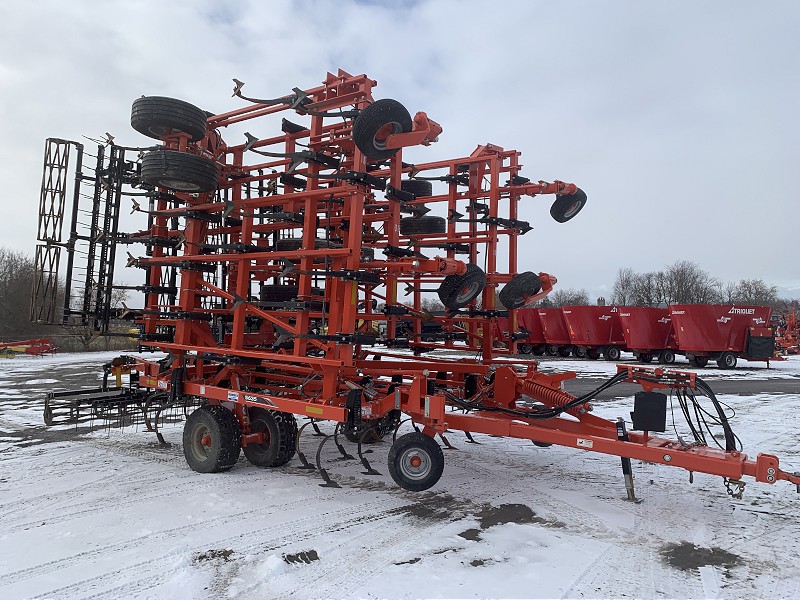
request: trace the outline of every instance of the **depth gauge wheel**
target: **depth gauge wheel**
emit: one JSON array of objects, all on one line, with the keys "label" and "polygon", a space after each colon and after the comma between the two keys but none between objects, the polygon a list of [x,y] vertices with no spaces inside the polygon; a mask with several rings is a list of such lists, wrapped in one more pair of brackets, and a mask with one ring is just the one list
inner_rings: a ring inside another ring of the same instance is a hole
[{"label": "depth gauge wheel", "polygon": [[238,421],[232,411],[220,405],[204,405],[192,412],[187,418],[183,433],[183,449],[186,460],[191,469],[197,472],[206,473],[221,472],[229,470],[238,460],[241,449],[241,432]]},{"label": "depth gauge wheel", "polygon": [[397,439],[390,449],[388,460],[389,471],[394,481],[404,489],[412,491],[422,491],[428,489],[437,483],[444,471],[444,456],[441,448],[433,438],[420,432],[413,432],[404,435]]},{"label": "depth gauge wheel", "polygon": [[401,180],[401,190],[406,192],[413,193],[418,198],[431,196],[433,191],[432,181],[421,179],[422,180],[415,179]]},{"label": "depth gauge wheel", "polygon": [[524,306],[527,297],[533,296],[541,290],[542,286],[542,282],[538,275],[532,272],[524,272],[517,275],[509,281],[499,293],[498,297],[503,306],[507,309],[515,309]]},{"label": "depth gauge wheel", "polygon": [[249,409],[250,427],[253,433],[264,433],[264,439],[262,443],[249,443],[243,449],[244,454],[248,461],[254,465],[262,467],[275,467],[284,465],[294,456],[296,449],[295,443],[298,429],[296,420],[293,414],[253,407]]},{"label": "depth gauge wheel", "polygon": [[354,142],[361,152],[369,158],[376,160],[385,160],[394,155],[399,149],[391,149],[386,147],[386,140],[392,134],[410,132],[413,127],[413,121],[407,109],[398,101],[391,99],[382,99],[374,102],[362,110],[353,124],[352,135]]},{"label": "depth gauge wheel", "polygon": [[551,207],[550,212],[553,219],[559,223],[563,223],[568,221],[575,217],[582,209],[585,206],[587,199],[586,193],[578,187],[576,193],[567,195],[558,196]]},{"label": "depth gauge wheel", "polygon": [[172,132],[180,132],[188,134],[192,141],[199,141],[205,137],[207,129],[207,117],[208,113],[189,103],[184,101],[167,97],[152,96],[148,97],[143,96],[133,102],[130,121],[133,129],[151,138],[160,139]]},{"label": "depth gauge wheel", "polygon": [[486,284],[486,275],[482,269],[473,263],[467,264],[467,269],[462,275],[450,275],[445,278],[438,289],[438,296],[443,305],[449,309],[453,310],[457,310],[467,305],[475,299],[483,290]]},{"label": "depth gauge wheel", "polygon": [[443,217],[428,215],[420,217],[405,217],[400,220],[400,234],[405,236],[431,234],[436,235],[445,233],[447,228],[446,221]]},{"label": "depth gauge wheel", "polygon": [[146,153],[141,162],[141,178],[144,183],[182,192],[196,193],[213,191],[217,189],[219,181],[218,169],[214,162],[204,157],[185,152],[159,149]]}]

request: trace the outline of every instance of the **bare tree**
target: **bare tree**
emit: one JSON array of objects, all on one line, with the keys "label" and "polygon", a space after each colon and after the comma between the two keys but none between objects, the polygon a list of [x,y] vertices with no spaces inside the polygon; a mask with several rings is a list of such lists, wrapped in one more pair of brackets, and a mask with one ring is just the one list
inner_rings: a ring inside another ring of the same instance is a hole
[{"label": "bare tree", "polygon": [[665,299],[668,304],[705,303],[713,303],[720,300],[720,282],[701,269],[697,264],[689,261],[678,261],[666,269],[665,274]]},{"label": "bare tree", "polygon": [[733,296],[730,302],[738,304],[753,305],[776,305],[778,301],[776,286],[769,286],[761,279],[742,279],[735,286]]},{"label": "bare tree", "polygon": [[635,275],[632,290],[632,304],[636,306],[649,306],[653,307],[658,306],[664,301],[664,295],[663,284],[664,276],[662,272],[650,272],[646,273]]},{"label": "bare tree", "polygon": [[588,294],[585,289],[559,289],[552,292],[549,296],[552,306],[556,307],[576,305],[590,305]]},{"label": "bare tree", "polygon": [[619,268],[612,290],[611,303],[624,306],[633,304],[634,286],[638,276],[631,267]]}]

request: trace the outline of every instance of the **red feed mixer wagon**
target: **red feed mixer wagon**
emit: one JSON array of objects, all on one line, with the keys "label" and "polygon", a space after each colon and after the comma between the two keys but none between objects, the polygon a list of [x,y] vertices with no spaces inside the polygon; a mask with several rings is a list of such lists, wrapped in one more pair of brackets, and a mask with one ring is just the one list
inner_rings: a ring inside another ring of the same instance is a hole
[{"label": "red feed mixer wagon", "polygon": [[626,344],[618,314],[618,308],[614,306],[565,306],[561,308],[567,327],[568,334],[576,356],[587,356],[592,359],[596,359],[603,355],[607,360],[616,361],[620,359],[621,351],[627,349]]},{"label": "red feed mixer wagon", "polygon": [[[297,457],[305,468],[317,468],[328,486],[339,487],[320,461],[330,438],[345,458],[352,458],[339,441],[342,435],[355,445],[368,475],[378,473],[362,453],[362,444],[390,438],[389,474],[403,489],[424,491],[437,483],[444,470],[444,455],[435,438],[451,430],[511,437],[622,457],[631,496],[630,458],[723,476],[730,493],[741,493],[744,475],[769,484],[784,479],[800,485],[800,475],[784,471],[771,453],[750,459],[739,449],[726,414],[708,386],[694,374],[626,366],[591,393],[575,397],[563,390],[563,382],[576,374],[545,374],[532,362],[522,366],[496,353],[496,319],[509,318],[551,290],[554,277],[518,268],[519,238],[532,228],[523,218],[530,198],[554,196],[549,213],[557,222],[567,222],[581,211],[587,196],[573,183],[525,178],[519,152],[488,143],[458,158],[406,162],[404,148],[433,144],[444,129],[422,111],[412,116],[399,101],[373,98],[374,80],[340,71],[328,74],[321,85],[266,99],[245,96],[238,80],[234,92],[239,106],[217,115],[180,100],[149,96],[134,101],[130,124],[151,140],[142,146],[119,146],[110,138],[100,143],[92,160],[75,141],[47,140],[32,316],[113,334],[115,318],[131,319],[139,327],[141,348],[165,353],[161,361],[123,355],[106,366],[104,385],[97,389],[49,393],[45,408],[46,423],[74,423],[99,415],[110,421],[139,415],[156,431],[164,414],[187,413],[182,448],[189,466],[197,472],[227,472],[243,454],[254,466],[279,467]],[[601,392],[622,381],[641,383],[644,390],[634,398],[633,427],[592,415],[591,401]],[[657,390],[671,390],[688,415],[701,414],[707,423],[688,423],[695,443],[671,441],[651,434],[666,429],[667,396]],[[301,431],[322,421],[334,424],[317,446],[315,466],[307,461],[301,447]],[[114,286],[115,253],[120,245],[128,246],[128,267],[143,277],[140,285]],[[143,307],[115,311],[110,301],[115,287],[144,294]],[[144,226],[123,233],[120,215],[123,198]],[[435,317],[422,308],[422,299],[435,292],[448,311]],[[246,122],[244,140],[223,139],[226,128]],[[712,449],[703,431],[718,428],[725,443]],[[58,289],[61,251],[66,252],[66,290]],[[441,331],[422,340],[424,322],[440,322]],[[403,417],[412,421],[415,431],[397,436]],[[67,180],[74,171],[74,202],[70,211]],[[60,235],[65,214],[72,215],[67,241]],[[508,253],[497,253],[499,238],[507,240]],[[702,413],[690,407],[702,403],[711,407]],[[496,290],[505,309],[495,305]]]},{"label": "red feed mixer wagon", "polygon": [[661,364],[670,364],[674,363],[678,347],[674,334],[669,309],[660,308],[633,306],[620,306],[618,314],[626,345],[637,357],[641,363],[650,363],[655,357]]},{"label": "red feed mixer wagon", "polygon": [[730,369],[736,367],[738,357],[754,361],[769,361],[775,354],[775,338],[774,331],[770,324],[771,308],[763,306],[747,306],[696,304],[685,304],[669,306],[675,337],[681,352],[685,354],[693,367],[705,367],[710,359],[716,361],[718,366],[723,369]]}]

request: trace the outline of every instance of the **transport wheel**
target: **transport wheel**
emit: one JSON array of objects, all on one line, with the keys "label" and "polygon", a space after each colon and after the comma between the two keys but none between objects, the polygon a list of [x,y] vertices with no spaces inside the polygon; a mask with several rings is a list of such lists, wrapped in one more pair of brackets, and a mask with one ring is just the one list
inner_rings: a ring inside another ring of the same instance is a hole
[{"label": "transport wheel", "polygon": [[184,101],[166,97],[152,96],[148,97],[144,96],[133,101],[130,121],[133,129],[151,138],[160,139],[168,134],[168,130],[188,134],[193,142],[205,138],[207,128],[207,117],[208,113],[189,103]]},{"label": "transport wheel", "polygon": [[294,455],[296,450],[297,424],[294,414],[252,407],[248,410],[251,432],[256,433],[264,432],[264,441],[260,443],[250,443],[243,448],[244,454],[248,461],[254,465],[262,467],[275,467],[285,465]]},{"label": "transport wheel", "polygon": [[575,194],[558,196],[551,207],[550,212],[553,219],[558,222],[563,223],[568,221],[575,217],[582,209],[586,205],[587,197],[585,193],[579,187]]},{"label": "transport wheel", "polygon": [[386,147],[386,139],[393,134],[409,132],[413,129],[412,119],[407,109],[398,101],[391,99],[382,99],[374,102],[361,111],[353,124],[352,135],[354,142],[361,152],[368,157],[375,160],[386,160],[396,153],[399,149],[391,149]]},{"label": "transport wheel", "polygon": [[422,491],[428,489],[437,483],[444,471],[444,456],[441,448],[433,438],[420,432],[412,432],[399,437],[391,447],[388,458],[388,467],[393,480],[404,489],[412,491]]},{"label": "transport wheel", "polygon": [[446,220],[442,217],[426,215],[418,218],[414,217],[405,217],[400,220],[400,234],[403,235],[442,234],[446,232],[447,227]]},{"label": "transport wheel", "polygon": [[541,281],[538,275],[530,271],[518,274],[508,282],[500,292],[498,297],[503,306],[507,309],[513,309],[521,307],[525,304],[526,298],[532,296],[540,291],[542,287]]},{"label": "transport wheel", "polygon": [[147,152],[141,160],[141,178],[144,183],[182,192],[207,192],[216,190],[219,182],[219,176],[216,164],[212,161],[204,157],[189,153],[161,149]]},{"label": "transport wheel", "polygon": [[658,362],[662,364],[673,364],[675,361],[675,354],[672,350],[663,350],[659,353],[658,358]]},{"label": "transport wheel", "polygon": [[529,344],[525,343],[520,343],[522,344],[518,344],[518,349],[519,353],[524,354],[531,354],[533,350],[533,346]]},{"label": "transport wheel", "polygon": [[486,284],[486,275],[482,269],[475,264],[469,263],[466,272],[460,275],[450,275],[445,278],[439,287],[437,292],[440,300],[445,307],[452,310],[457,310],[467,305],[475,299],[483,290]]},{"label": "transport wheel", "polygon": [[724,369],[732,369],[736,367],[737,362],[737,358],[734,353],[728,352],[723,352],[717,360],[717,364],[719,368]]},{"label": "transport wheel", "polygon": [[191,469],[197,472],[206,473],[221,472],[229,470],[238,460],[241,449],[241,432],[238,421],[232,411],[220,405],[204,405],[192,412],[187,418],[183,433],[183,449],[186,460]]},{"label": "transport wheel", "polygon": [[570,356],[572,352],[572,347],[570,346],[563,346],[558,349],[558,355],[564,358],[566,358]]},{"label": "transport wheel", "polygon": [[604,351],[604,355],[606,360],[611,361],[616,361],[620,359],[621,353],[618,347],[614,346],[607,346]]},{"label": "transport wheel", "polygon": [[596,348],[590,348],[588,349],[587,350],[587,357],[592,360],[597,360],[600,358],[601,354],[600,350]]},{"label": "transport wheel", "polygon": [[413,193],[417,198],[424,197],[432,196],[432,182],[427,180],[408,179],[401,181],[401,190],[406,192]]},{"label": "transport wheel", "polygon": [[543,345],[534,345],[532,349],[532,351],[533,355],[537,356],[541,356],[545,353],[546,347]]},{"label": "transport wheel", "polygon": [[367,444],[378,442],[387,435],[393,433],[400,421],[402,414],[399,410],[391,410],[380,419],[363,420],[363,425],[360,429],[354,430],[348,424],[342,429],[343,433],[348,440],[354,443],[360,442]]},{"label": "transport wheel", "polygon": [[652,353],[639,353],[638,358],[639,362],[643,363],[644,364],[651,363],[654,357],[653,357]]},{"label": "transport wheel", "polygon": [[706,366],[708,362],[708,357],[702,356],[691,356],[687,358],[691,367],[702,368]]},{"label": "transport wheel", "polygon": [[577,358],[586,358],[587,354],[587,349],[583,347],[579,346],[574,346],[573,349],[573,355]]},{"label": "transport wheel", "polygon": [[557,356],[559,353],[559,347],[555,345],[548,345],[546,348],[546,354],[549,356]]}]

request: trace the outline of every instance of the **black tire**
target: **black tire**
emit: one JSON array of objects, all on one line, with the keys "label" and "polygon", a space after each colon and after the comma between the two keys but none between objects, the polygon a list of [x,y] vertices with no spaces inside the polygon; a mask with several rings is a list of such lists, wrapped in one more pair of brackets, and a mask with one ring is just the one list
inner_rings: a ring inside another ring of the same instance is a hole
[{"label": "black tire", "polygon": [[597,360],[599,359],[601,355],[601,351],[597,348],[591,348],[587,349],[587,358],[588,358],[592,360]]},{"label": "black tire", "polygon": [[432,182],[427,180],[406,179],[401,181],[401,190],[406,192],[413,193],[418,198],[431,196],[433,192]]},{"label": "black tire", "polygon": [[621,356],[621,352],[619,348],[615,346],[607,346],[603,352],[605,359],[609,361],[615,361],[619,360]]},{"label": "black tire", "polygon": [[[299,286],[295,285],[264,285],[261,289],[261,300],[265,302],[287,302],[297,299],[299,292]],[[324,291],[319,288],[312,288],[312,296],[320,296],[324,295]]]},{"label": "black tire", "polygon": [[446,233],[447,225],[446,220],[442,217],[426,215],[418,218],[414,217],[405,217],[400,220],[400,234],[406,236],[415,235],[432,234],[436,235]]},{"label": "black tire", "polygon": [[202,473],[210,473],[227,471],[237,462],[241,451],[241,432],[238,421],[232,411],[220,405],[204,405],[192,412],[187,418],[183,433],[183,452],[189,467],[194,471]]},{"label": "black tire", "polygon": [[277,411],[251,407],[249,411],[251,432],[257,433],[264,432],[264,443],[250,443],[243,448],[244,455],[251,464],[261,467],[275,467],[284,465],[292,459],[296,451],[297,423],[293,414]]},{"label": "black tire", "polygon": [[352,136],[357,147],[367,157],[374,160],[385,160],[394,155],[398,150],[386,148],[385,141],[389,134],[411,132],[413,125],[412,119],[407,109],[400,102],[390,99],[382,99],[372,103],[360,112],[353,125]]},{"label": "black tire", "polygon": [[559,353],[559,347],[555,345],[548,345],[546,348],[546,354],[549,356],[557,356]]},{"label": "black tire", "polygon": [[498,296],[501,303],[507,309],[515,309],[524,306],[526,297],[532,296],[540,291],[542,287],[542,282],[538,275],[532,272],[524,272],[517,275],[503,287]]},{"label": "black tire", "polygon": [[356,429],[350,428],[348,423],[342,428],[343,433],[348,440],[354,443],[360,442],[367,444],[378,442],[387,435],[392,434],[400,422],[402,414],[399,410],[391,410],[380,419],[363,420],[361,428]]},{"label": "black tire", "polygon": [[153,96],[147,97],[143,96],[133,102],[130,121],[133,129],[153,139],[162,139],[170,130],[184,133],[189,135],[192,141],[199,141],[205,137],[207,129],[207,112],[185,101],[165,97]]},{"label": "black tire", "polygon": [[563,358],[566,358],[570,356],[572,352],[572,346],[566,345],[568,346],[563,346],[559,347],[558,351],[558,355]]},{"label": "black tire", "polygon": [[219,175],[216,163],[204,157],[189,153],[170,150],[156,150],[145,153],[141,163],[141,178],[144,183],[161,187],[176,191],[193,193],[215,191],[219,183]]},{"label": "black tire", "polygon": [[532,351],[533,355],[537,356],[541,356],[545,354],[546,347],[543,345],[534,345],[532,349]]},{"label": "black tire", "polygon": [[688,359],[690,366],[697,368],[702,368],[706,366],[708,362],[708,357],[704,356],[689,356]]},{"label": "black tire", "polygon": [[440,300],[444,306],[451,310],[457,310],[471,303],[483,290],[486,284],[486,275],[482,269],[475,264],[469,263],[466,272],[460,275],[450,275],[445,278],[439,287],[437,292]]},{"label": "black tire", "polygon": [[535,446],[543,448],[550,447],[554,444],[550,443],[533,440],[532,440],[532,442]]},{"label": "black tire", "polygon": [[388,466],[391,477],[401,488],[411,491],[423,491],[435,485],[441,477],[444,469],[444,456],[441,448],[433,438],[420,432],[412,432],[399,437],[391,447],[388,458]]},{"label": "black tire", "polygon": [[673,364],[675,361],[675,355],[674,351],[667,349],[660,351],[658,357],[658,362],[662,364]]},{"label": "black tire", "polygon": [[520,343],[517,347],[520,354],[531,354],[533,350],[533,346],[531,344],[525,343]]},{"label": "black tire", "polygon": [[640,352],[638,355],[638,359],[640,363],[647,364],[652,362],[654,357],[652,353]]},{"label": "black tire", "polygon": [[720,369],[732,369],[736,367],[737,363],[737,359],[736,355],[730,352],[723,352],[718,358],[716,362]]},{"label": "black tire", "polygon": [[587,354],[587,350],[585,347],[579,346],[574,346],[572,352],[573,356],[577,358],[586,358]]},{"label": "black tire", "polygon": [[587,198],[585,193],[578,187],[577,193],[573,194],[559,196],[554,202],[550,210],[551,217],[557,222],[562,223],[569,221],[577,215],[586,204]]}]

